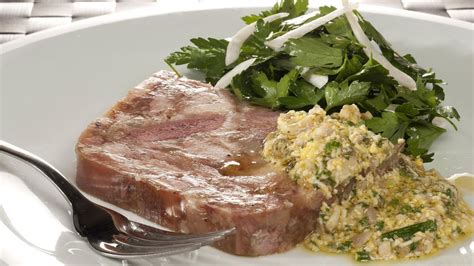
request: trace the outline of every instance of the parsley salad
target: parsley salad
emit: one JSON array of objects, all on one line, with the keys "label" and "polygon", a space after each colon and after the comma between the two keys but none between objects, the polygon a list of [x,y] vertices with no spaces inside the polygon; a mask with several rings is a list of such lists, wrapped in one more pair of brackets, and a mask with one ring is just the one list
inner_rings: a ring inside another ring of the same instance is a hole
[{"label": "parsley salad", "polygon": [[186,46],[168,56],[164,61],[180,76],[174,65],[185,65],[189,68],[203,73],[207,81],[219,88],[229,88],[239,99],[277,110],[308,110],[317,104],[330,114],[339,111],[345,105],[354,104],[363,112],[369,112],[373,116],[363,122],[370,130],[395,143],[400,139],[405,139],[406,143],[404,153],[428,162],[432,160],[433,153],[429,153],[430,145],[447,130],[432,122],[436,119],[445,119],[455,128],[454,119],[459,120],[460,116],[454,107],[440,105],[444,99],[442,83],[431,69],[426,69],[418,65],[414,57],[409,54],[403,56],[396,52],[385,38],[357,10],[357,4],[351,4],[344,0],[342,8],[323,6],[314,11],[308,12],[308,0],[282,0],[269,10],[243,17],[244,27],[228,39],[200,38],[191,39],[192,45]]}]

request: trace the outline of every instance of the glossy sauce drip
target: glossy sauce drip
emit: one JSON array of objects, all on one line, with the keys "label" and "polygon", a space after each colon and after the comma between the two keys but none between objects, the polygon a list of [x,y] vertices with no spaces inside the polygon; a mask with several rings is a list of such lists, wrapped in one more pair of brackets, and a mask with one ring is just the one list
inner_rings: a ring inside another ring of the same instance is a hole
[{"label": "glossy sauce drip", "polygon": [[474,180],[472,177],[468,176],[462,176],[454,180],[455,185],[462,191],[467,193],[471,193],[474,192]]},{"label": "glossy sauce drip", "polygon": [[246,152],[238,153],[233,155],[229,154],[227,159],[222,162],[222,166],[219,168],[219,173],[226,176],[241,176],[254,175],[262,172],[263,168],[267,168],[268,164],[262,157],[259,153],[253,150],[248,151],[250,152]]}]

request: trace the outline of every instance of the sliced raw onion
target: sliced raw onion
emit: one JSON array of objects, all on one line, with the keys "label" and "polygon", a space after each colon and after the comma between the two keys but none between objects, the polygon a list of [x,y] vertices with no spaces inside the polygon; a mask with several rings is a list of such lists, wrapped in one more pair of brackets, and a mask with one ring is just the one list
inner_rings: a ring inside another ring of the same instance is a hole
[{"label": "sliced raw onion", "polygon": [[371,40],[371,43],[373,47],[375,50],[376,51],[381,54],[382,54],[382,52],[379,45],[373,40]]},{"label": "sliced raw onion", "polygon": [[302,25],[295,29],[290,31],[285,34],[267,42],[266,41],[266,45],[276,51],[279,51],[287,40],[292,39],[299,38],[305,35],[315,29],[340,16],[344,14],[348,11],[352,11],[354,9],[359,5],[355,4],[350,4],[334,11],[324,16]]},{"label": "sliced raw onion", "polygon": [[[245,41],[255,32],[256,28],[256,22],[254,22],[242,28],[231,38],[227,47],[226,53],[225,64],[230,65],[238,59],[240,53],[240,49]],[[271,22],[278,19],[286,17],[290,14],[288,13],[282,12],[263,18],[263,22]]]},{"label": "sliced raw onion", "polygon": [[255,62],[256,58],[252,58],[252,59],[247,60],[239,64],[234,68],[228,72],[216,83],[215,87],[218,88],[225,88],[231,83],[233,78],[237,75],[241,73],[248,68]]},{"label": "sliced raw onion", "polygon": [[310,70],[308,67],[304,67],[301,72],[301,76],[309,83],[318,88],[322,88],[328,81],[328,76],[315,74],[309,73],[307,72]]},{"label": "sliced raw onion", "polygon": [[283,24],[287,24],[298,25],[304,22],[314,16],[320,13],[319,10],[318,10],[311,12],[294,18],[289,20],[284,21]]},{"label": "sliced raw onion", "polygon": [[[381,53],[379,53],[362,29],[355,14],[350,10],[346,10],[345,16],[346,16],[354,34],[358,41],[364,46],[363,50],[367,56],[373,58],[385,68],[389,71],[389,75],[393,77],[399,84],[408,88],[412,90],[416,90],[416,82],[408,75],[392,65]],[[343,0],[343,5],[348,8],[349,5],[347,0]]]},{"label": "sliced raw onion", "polygon": [[307,81],[307,82],[318,88],[322,88],[328,81],[328,76],[324,75],[312,74],[308,73],[301,76]]}]

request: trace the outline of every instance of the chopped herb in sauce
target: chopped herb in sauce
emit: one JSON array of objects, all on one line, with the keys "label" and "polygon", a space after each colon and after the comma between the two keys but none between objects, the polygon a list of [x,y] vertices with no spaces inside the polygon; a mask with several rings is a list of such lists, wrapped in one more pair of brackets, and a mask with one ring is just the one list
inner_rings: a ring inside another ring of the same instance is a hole
[{"label": "chopped herb in sauce", "polygon": [[420,232],[425,232],[427,231],[432,232],[436,231],[437,228],[436,221],[432,220],[427,221],[415,224],[398,229],[388,232],[382,234],[381,238],[384,239],[394,239],[398,237],[401,238],[406,241],[412,238],[415,233]]},{"label": "chopped herb in sauce", "polygon": [[390,206],[395,207],[399,205],[400,201],[398,198],[393,198],[395,199],[392,199],[389,203]]},{"label": "chopped herb in sauce", "polygon": [[460,226],[457,226],[455,230],[456,233],[463,235],[465,234],[462,230]]},{"label": "chopped herb in sauce", "polygon": [[366,217],[362,218],[360,221],[359,219],[359,224],[363,226],[363,227],[367,227],[369,226],[369,222],[368,217]]},{"label": "chopped herb in sauce", "polygon": [[408,204],[403,204],[400,210],[401,215],[402,214],[411,213],[419,212],[421,211],[419,207],[412,207],[412,206]]},{"label": "chopped herb in sauce", "polygon": [[378,221],[377,223],[376,221],[375,228],[379,231],[383,230],[384,226],[384,221]]},{"label": "chopped herb in sauce", "polygon": [[324,150],[326,154],[330,154],[333,150],[337,150],[336,149],[341,147],[342,145],[339,141],[333,140],[327,143],[326,144],[324,148]]},{"label": "chopped herb in sauce", "polygon": [[409,245],[410,251],[411,252],[412,252],[416,250],[418,246],[418,242],[413,242]]},{"label": "chopped herb in sauce", "polygon": [[362,262],[366,262],[371,260],[370,254],[367,251],[363,250],[358,252],[357,252],[355,256],[355,260],[358,261]]},{"label": "chopped herb in sauce", "polygon": [[444,192],[450,199],[453,199],[454,198],[454,194],[452,190],[449,188]]},{"label": "chopped herb in sauce", "polygon": [[346,251],[350,249],[352,245],[352,241],[348,240],[350,241],[346,241],[337,246],[337,250],[344,251]]}]

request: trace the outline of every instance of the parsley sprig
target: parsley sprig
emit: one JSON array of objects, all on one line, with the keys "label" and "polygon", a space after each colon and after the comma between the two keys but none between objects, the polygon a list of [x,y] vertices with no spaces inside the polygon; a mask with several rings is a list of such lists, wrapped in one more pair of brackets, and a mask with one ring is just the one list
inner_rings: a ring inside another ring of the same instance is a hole
[{"label": "parsley sprig", "polygon": [[[415,156],[419,156],[425,161],[431,161],[433,154],[428,154],[431,144],[447,130],[432,123],[433,119],[438,117],[446,120],[456,129],[453,119],[459,120],[460,116],[454,107],[440,105],[445,98],[441,82],[432,70],[421,68],[410,54],[401,55],[395,51],[387,40],[358,12],[354,11],[365,34],[378,45],[383,55],[395,66],[417,81],[417,90],[411,90],[400,85],[388,75],[388,71],[375,60],[366,56],[361,45],[354,36],[351,28],[345,16],[339,17],[314,30],[301,38],[289,40],[280,52],[274,51],[265,45],[265,41],[285,33],[295,27],[281,22],[305,14],[308,7],[308,0],[282,0],[269,10],[241,18],[247,24],[256,22],[256,31],[243,45],[237,61],[227,67],[224,62],[228,40],[212,38],[191,38],[192,45],[184,47],[168,56],[164,61],[170,66],[186,64],[188,68],[204,73],[207,82],[214,83],[239,63],[251,58],[257,59],[252,66],[233,79],[230,88],[235,95],[241,99],[259,105],[281,110],[309,109],[317,103],[329,112],[337,112],[344,104],[356,104],[363,111],[369,111],[374,117],[365,123],[369,129],[395,142],[400,138],[406,139],[405,153]],[[323,88],[317,88],[303,79],[303,74],[328,75],[329,81]],[[288,17],[268,23],[263,22],[262,18],[280,12],[290,13]],[[320,13],[308,21],[332,12],[334,7],[323,6],[319,8]]]}]

